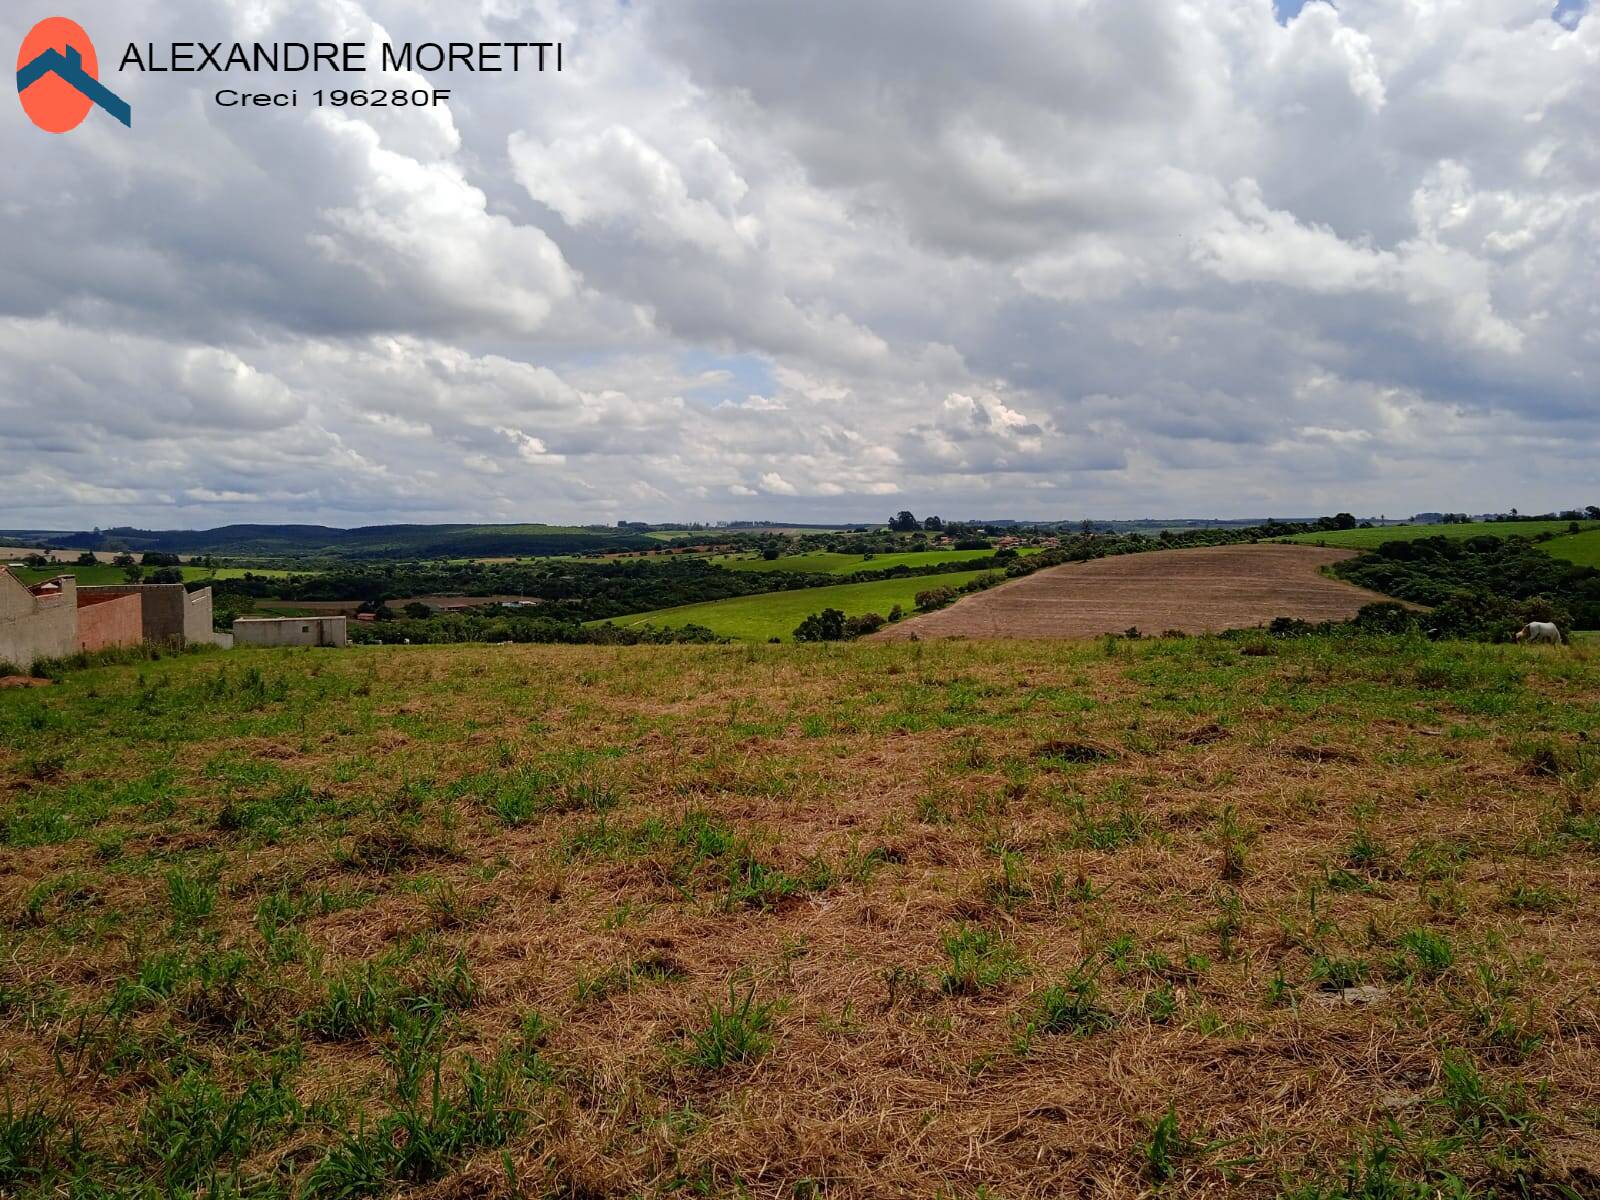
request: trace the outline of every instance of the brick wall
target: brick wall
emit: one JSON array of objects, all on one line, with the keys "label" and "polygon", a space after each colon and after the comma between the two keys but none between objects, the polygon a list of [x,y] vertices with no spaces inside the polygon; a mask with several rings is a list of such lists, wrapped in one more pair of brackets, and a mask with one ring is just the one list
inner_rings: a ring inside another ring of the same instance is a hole
[{"label": "brick wall", "polygon": [[77,644],[79,650],[90,651],[114,647],[138,645],[142,639],[142,601],[138,595],[80,595],[77,616],[78,627]]}]

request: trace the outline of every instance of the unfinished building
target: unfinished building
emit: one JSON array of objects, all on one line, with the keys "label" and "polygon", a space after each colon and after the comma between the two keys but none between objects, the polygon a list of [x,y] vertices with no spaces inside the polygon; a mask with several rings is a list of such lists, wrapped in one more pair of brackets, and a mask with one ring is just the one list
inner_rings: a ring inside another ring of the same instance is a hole
[{"label": "unfinished building", "polygon": [[213,631],[212,594],[210,587],[189,592],[182,583],[166,584],[127,584],[86,586],[79,589],[80,595],[92,597],[138,596],[141,607],[141,635],[143,641],[179,647],[217,642]]},{"label": "unfinished building", "polygon": [[0,660],[27,670],[37,659],[64,657],[78,650],[77,587],[74,576],[63,575],[30,587],[24,584],[6,568],[0,568]]}]

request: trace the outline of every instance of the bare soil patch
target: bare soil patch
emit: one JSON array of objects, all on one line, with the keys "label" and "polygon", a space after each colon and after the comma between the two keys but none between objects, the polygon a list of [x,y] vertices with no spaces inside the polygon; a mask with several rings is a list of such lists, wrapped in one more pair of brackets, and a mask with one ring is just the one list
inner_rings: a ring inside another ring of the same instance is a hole
[{"label": "bare soil patch", "polygon": [[1193,634],[1257,626],[1282,615],[1312,621],[1349,619],[1364,605],[1387,597],[1322,575],[1320,568],[1353,555],[1351,551],[1328,548],[1263,544],[1160,551],[1120,556],[1052,568],[963,599],[946,609],[901,622],[874,635],[879,641],[958,637],[989,638],[1088,638],[1136,627],[1147,634],[1173,630]]}]

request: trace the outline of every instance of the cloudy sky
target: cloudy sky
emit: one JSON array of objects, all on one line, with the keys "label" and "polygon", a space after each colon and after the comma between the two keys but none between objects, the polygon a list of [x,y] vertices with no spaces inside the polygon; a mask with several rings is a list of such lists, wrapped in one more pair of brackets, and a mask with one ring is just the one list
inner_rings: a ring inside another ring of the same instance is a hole
[{"label": "cloudy sky", "polygon": [[[1600,19],[1583,0],[1215,0],[467,0],[12,0],[0,14],[0,45],[17,46],[34,20],[60,12],[82,23],[100,48],[101,78],[133,106],[131,131],[98,112],[64,137],[37,132],[10,101],[0,122],[0,528],[292,521],[879,518],[900,507],[955,516],[1398,514],[1600,503]],[[270,79],[115,72],[126,42],[344,40],[562,41],[565,72]],[[450,87],[443,110],[318,110],[309,92],[337,85]],[[238,111],[211,102],[219,86],[300,88],[299,109]]]}]

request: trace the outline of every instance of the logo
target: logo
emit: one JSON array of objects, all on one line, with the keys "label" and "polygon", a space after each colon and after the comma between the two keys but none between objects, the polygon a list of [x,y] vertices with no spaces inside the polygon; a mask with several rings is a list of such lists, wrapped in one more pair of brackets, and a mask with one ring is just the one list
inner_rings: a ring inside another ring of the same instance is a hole
[{"label": "logo", "polygon": [[92,42],[81,26],[63,17],[49,17],[36,24],[23,41],[17,61],[17,84],[21,105],[31,121],[46,132],[66,133],[80,124],[96,104],[126,126],[131,127],[131,107],[98,81],[98,60]]}]

